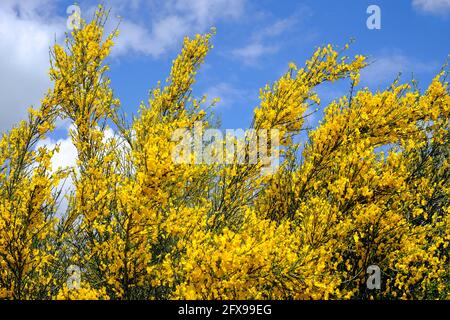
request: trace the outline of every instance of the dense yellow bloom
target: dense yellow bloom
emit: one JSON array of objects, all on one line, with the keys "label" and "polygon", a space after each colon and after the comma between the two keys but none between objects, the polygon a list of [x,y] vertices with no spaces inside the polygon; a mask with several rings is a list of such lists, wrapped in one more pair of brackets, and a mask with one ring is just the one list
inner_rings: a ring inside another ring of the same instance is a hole
[{"label": "dense yellow bloom", "polygon": [[[105,62],[117,33],[104,35],[105,12],[101,7],[92,22],[85,22],[67,38],[66,47],[54,45],[50,75],[55,84],[36,109],[29,109],[29,121],[21,123],[0,138],[0,298],[19,299],[340,299],[358,298],[448,299],[450,295],[449,245],[450,241],[450,138],[449,129],[450,101],[447,66],[433,80],[425,92],[420,92],[414,84],[393,83],[387,91],[375,92],[358,87],[360,71],[367,64],[364,56],[344,57],[332,46],[319,47],[301,68],[290,62],[287,72],[279,79],[261,89],[259,106],[255,108],[251,129],[277,129],[280,133],[280,167],[266,175],[260,174],[265,162],[243,163],[232,157],[224,164],[204,164],[193,154],[186,163],[175,163],[172,152],[178,143],[172,139],[175,130],[202,131],[218,126],[205,96],[196,99],[192,90],[197,72],[209,52],[214,32],[185,39],[165,84],[158,83],[130,123],[119,115],[119,101],[113,94]],[[34,147],[52,129],[57,116],[72,121],[71,138],[77,150],[77,166],[66,170],[50,171],[51,159],[56,150]],[[326,107],[324,117],[303,146],[295,143],[309,108],[320,105],[317,85],[346,78],[353,86],[349,97],[338,97]],[[58,187],[69,171],[75,187],[66,212],[57,219]],[[366,268],[376,264],[382,271],[381,290],[368,290]],[[70,265],[79,267],[79,286],[73,287],[68,281]],[[249,157],[256,153],[247,140],[236,142]]]},{"label": "dense yellow bloom", "polygon": [[57,255],[56,251],[60,245],[58,241],[59,234],[55,214],[57,203],[56,191],[60,181],[66,174],[62,171],[52,172],[50,168],[50,160],[56,150],[51,150],[45,147],[35,149],[37,142],[42,139],[53,125],[56,114],[55,109],[49,105],[46,97],[39,109],[29,109],[28,121],[23,121],[8,132],[3,134],[0,140],[0,298],[10,298],[17,299],[50,298],[55,285],[61,281],[54,275],[58,270],[55,266]]}]

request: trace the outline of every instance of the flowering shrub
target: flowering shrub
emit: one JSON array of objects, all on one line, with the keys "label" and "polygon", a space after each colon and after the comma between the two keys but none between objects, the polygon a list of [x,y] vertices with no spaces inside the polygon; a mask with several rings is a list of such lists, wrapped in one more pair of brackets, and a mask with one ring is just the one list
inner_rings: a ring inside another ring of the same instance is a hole
[{"label": "flowering shrub", "polygon": [[[261,175],[262,162],[249,163],[231,159],[225,163],[199,164],[194,160],[177,164],[171,154],[177,142],[170,138],[177,129],[192,130],[197,120],[205,124],[200,130],[217,127],[206,97],[194,98],[192,92],[196,74],[210,49],[213,33],[186,38],[164,85],[159,84],[152,90],[147,104],[141,105],[137,116],[127,123],[120,115],[120,102],[114,95],[107,77],[108,66],[104,62],[118,32],[104,36],[105,12],[100,8],[92,21],[84,23],[67,38],[65,47],[56,44],[52,51],[50,76],[54,83],[37,109],[29,109],[29,118],[2,135],[0,142],[0,298],[13,299],[405,299],[450,299],[449,244],[450,240],[449,127],[450,99],[446,67],[433,79],[426,92],[419,92],[414,82],[406,84],[394,83],[384,92],[373,92],[366,88],[356,91],[360,70],[367,65],[364,56],[347,57],[330,45],[317,49],[302,68],[291,64],[280,79],[260,90],[260,105],[255,110],[251,129],[277,129],[280,134],[280,167],[270,174]],[[319,127],[309,132],[309,140],[301,147],[296,137],[302,129],[307,109],[320,103],[317,85],[346,78],[352,82],[351,94],[329,103]],[[51,169],[51,157],[59,150],[35,146],[54,128],[57,117],[71,120],[73,125],[70,134],[77,151],[76,168]],[[64,214],[57,214],[61,182],[69,177],[73,180],[74,192],[67,195],[69,206]],[[381,269],[381,289],[368,290],[366,269],[375,264]],[[70,266],[79,267],[75,286],[67,270]],[[111,125],[116,130],[113,137],[106,134]],[[248,144],[241,149],[251,154]]]}]

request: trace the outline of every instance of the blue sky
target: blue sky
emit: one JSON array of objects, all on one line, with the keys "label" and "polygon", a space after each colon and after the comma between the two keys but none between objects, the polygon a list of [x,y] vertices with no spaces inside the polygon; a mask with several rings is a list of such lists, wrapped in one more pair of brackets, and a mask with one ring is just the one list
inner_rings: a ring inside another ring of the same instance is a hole
[{"label": "blue sky", "polygon": [[[450,20],[448,15],[420,10],[407,0],[393,1],[264,1],[246,2],[242,12],[235,17],[214,21],[213,25],[217,27],[217,34],[213,41],[215,46],[198,76],[198,83],[194,89],[197,96],[204,93],[222,98],[216,109],[221,115],[223,128],[246,128],[250,123],[253,109],[258,103],[258,88],[277,79],[286,70],[289,60],[302,65],[316,47],[329,43],[342,46],[352,38],[356,39],[349,52],[368,55],[373,63],[363,75],[361,85],[376,89],[384,89],[401,70],[405,81],[409,80],[413,72],[424,88],[437,72],[450,52]],[[113,85],[126,110],[133,113],[141,100],[146,100],[148,91],[159,79],[163,80],[167,76],[171,61],[177,53],[180,46],[179,42],[171,49],[156,57],[135,52],[111,61],[111,76]],[[381,10],[381,30],[370,30],[366,27],[367,7],[371,4],[377,4]],[[348,92],[348,81],[327,86],[321,90],[324,103]],[[129,11],[129,20],[145,21],[153,16],[144,5],[138,12]],[[122,16],[127,17],[125,11]]]},{"label": "blue sky", "polygon": [[[407,0],[393,1],[273,1],[240,1],[243,7],[224,19],[219,17],[204,27],[217,26],[217,34],[213,41],[215,46],[198,76],[195,94],[200,95],[206,93],[210,96],[219,96],[221,100],[217,107],[224,128],[246,128],[250,123],[253,109],[258,103],[258,88],[277,79],[286,70],[289,60],[302,65],[316,47],[329,43],[342,46],[352,38],[357,39],[349,51],[353,54],[361,53],[369,56],[373,64],[363,75],[362,84],[374,89],[383,88],[389,84],[401,70],[405,82],[414,74],[424,88],[445,61],[450,51],[450,22],[448,13],[427,11]],[[111,79],[116,92],[127,112],[135,112],[140,100],[146,100],[148,91],[159,79],[163,80],[167,76],[171,61],[181,47],[179,42],[158,56],[133,51],[126,55],[111,60]],[[151,19],[158,19],[151,5],[139,4],[139,10],[120,13],[124,19],[129,19],[151,30]],[[370,4],[377,4],[381,10],[381,30],[369,30],[365,24],[369,15],[365,11]],[[347,93],[348,81],[321,88],[323,103]],[[191,30],[190,34],[205,30]],[[316,125],[313,118],[311,125]]]},{"label": "blue sky", "polygon": [[[121,35],[108,61],[111,67],[110,77],[116,96],[120,98],[124,109],[129,114],[136,112],[141,101],[147,101],[149,90],[168,75],[171,62],[180,50],[182,36],[205,32],[214,26],[218,29],[213,41],[214,46],[198,76],[194,94],[222,98],[215,110],[221,115],[223,128],[246,128],[250,123],[253,109],[258,103],[258,88],[274,81],[285,72],[290,60],[301,66],[317,46],[330,43],[342,46],[352,38],[356,40],[348,54],[366,54],[373,63],[363,74],[361,84],[375,90],[384,88],[402,71],[404,80],[408,81],[413,73],[423,89],[439,70],[450,52],[450,0],[408,0],[386,1],[344,0],[340,1],[310,0],[160,0],[102,1],[105,7],[111,8],[110,28],[118,21],[114,16],[122,16]],[[46,72],[48,65],[48,49],[54,41],[61,42],[66,31],[67,7],[74,2],[43,0],[3,0],[0,4],[0,93],[0,130],[6,129],[14,122],[24,117],[26,108],[32,104],[36,105],[50,84]],[[322,108],[331,100],[346,94],[349,87],[348,80],[318,88],[323,103]],[[369,14],[365,12],[369,5],[378,5],[381,10],[381,30],[369,30],[365,24]],[[78,3],[83,17],[90,17],[98,1],[82,0]],[[63,122],[54,139],[65,139],[66,130]],[[314,127],[321,116],[320,112],[309,120],[309,125]]]}]

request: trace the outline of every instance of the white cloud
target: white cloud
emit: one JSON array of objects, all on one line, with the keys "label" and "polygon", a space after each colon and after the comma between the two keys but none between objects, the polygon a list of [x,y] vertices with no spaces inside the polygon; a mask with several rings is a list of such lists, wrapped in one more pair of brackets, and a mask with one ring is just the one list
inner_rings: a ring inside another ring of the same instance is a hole
[{"label": "white cloud", "polygon": [[[51,85],[48,75],[49,63],[49,48],[53,45],[55,40],[60,41],[67,30],[66,25],[67,15],[64,8],[56,7],[56,2],[49,0],[1,0],[0,6],[0,130],[7,130],[15,123],[25,118],[27,108],[31,105],[38,106],[40,100]],[[107,4],[112,10],[109,25],[112,29],[118,21],[113,16],[124,13],[117,45],[113,48],[112,55],[124,55],[132,51],[156,58],[179,45],[183,36],[199,32],[205,32],[216,23],[222,20],[236,19],[242,15],[245,5],[245,0],[171,0],[160,2],[135,0],[131,1],[113,0]],[[80,3],[82,16],[89,19],[95,9],[93,1],[86,0]],[[147,12],[150,23],[142,23],[142,19],[131,19],[135,16],[141,16]]]},{"label": "white cloud", "polygon": [[252,65],[257,63],[258,59],[265,55],[275,53],[279,51],[279,47],[270,45],[266,45],[262,43],[258,42],[253,42],[241,48],[235,49],[232,51],[232,55],[237,58],[241,59],[245,64]]},{"label": "white cloud", "polygon": [[49,66],[49,47],[64,33],[65,19],[51,15],[54,9],[49,0],[21,1],[6,0],[0,3],[0,124],[0,130],[8,129],[15,123],[25,118],[27,108],[31,105],[37,105],[46,91],[51,85],[47,74]]},{"label": "white cloud", "polygon": [[[158,57],[179,45],[181,40],[184,36],[207,31],[217,23],[223,20],[237,19],[242,15],[245,5],[245,0],[169,0],[159,3],[149,2],[141,11],[147,12],[152,21],[150,24],[137,22],[133,21],[125,15],[120,26],[120,34],[115,47],[112,52],[113,55],[119,55],[124,54],[130,51],[158,58]],[[130,12],[125,4],[120,0],[116,0],[112,8],[114,15],[121,15],[121,12]]]},{"label": "white cloud", "polygon": [[362,70],[361,75],[361,82],[365,85],[385,85],[392,82],[401,72],[403,76],[409,76],[414,73],[425,73],[434,71],[439,66],[433,62],[424,62],[407,56],[401,53],[393,53],[391,54],[384,54],[374,58],[374,61],[369,66]]},{"label": "white cloud", "polygon": [[189,25],[186,21],[175,15],[165,17],[154,24],[151,32],[143,26],[137,24],[129,21],[124,20],[121,24],[120,29],[120,36],[116,41],[116,45],[112,51],[112,55],[115,56],[125,54],[130,51],[133,51],[140,54],[149,55],[156,58],[171,49],[177,44],[179,44],[182,37],[188,33]]},{"label": "white cloud", "polygon": [[[69,125],[69,127],[66,127],[67,133],[65,137],[59,139],[55,139],[48,137],[39,141],[36,145],[36,150],[40,147],[46,146],[48,149],[52,149],[59,145],[59,152],[56,152],[51,160],[51,164],[53,172],[61,168],[71,167],[75,167],[77,159],[77,152],[76,148],[72,142],[69,132],[74,129],[74,125]],[[104,142],[116,137],[115,133],[111,128],[107,128],[104,133]]]},{"label": "white cloud", "polygon": [[449,13],[450,11],[450,0],[413,0],[412,3],[413,7],[417,9],[417,10],[424,11],[424,12],[436,15],[445,15]]},{"label": "white cloud", "polygon": [[[39,141],[36,146],[36,149],[46,146],[49,150],[53,149],[59,144],[59,151],[54,154],[51,160],[51,167],[52,173],[59,169],[70,167],[75,167],[77,158],[77,151],[71,140],[70,136],[67,135],[65,138],[57,139],[47,138]],[[60,200],[59,198],[58,214],[63,215],[67,209],[68,203],[68,199],[64,196],[69,194],[74,191],[74,187],[72,177],[70,176],[63,180],[58,187],[62,191]]]},{"label": "white cloud", "polygon": [[[48,137],[45,139],[39,141],[36,146],[36,150],[40,147],[46,146],[48,149],[52,149],[59,145],[59,152],[55,153],[51,160],[51,164],[53,172],[61,168],[72,167],[76,166],[77,152],[75,147],[72,142],[71,137],[67,134],[65,138],[55,139]],[[74,128],[71,126],[66,133],[68,133],[70,128]]]},{"label": "white cloud", "polygon": [[229,83],[225,82],[222,82],[212,86],[208,90],[207,88],[206,94],[208,98],[208,103],[211,103],[214,98],[218,98],[221,100],[217,104],[217,108],[229,108],[236,103],[245,100],[249,97],[250,93],[244,90],[235,87]]},{"label": "white cloud", "polygon": [[[60,169],[70,168],[76,168],[77,156],[77,150],[72,141],[69,132],[75,128],[72,124],[66,127],[67,133],[64,138],[56,139],[48,137],[39,141],[36,145],[35,149],[46,146],[50,151],[59,145],[59,151],[54,154],[51,160],[51,169],[53,173]],[[68,203],[67,198],[64,196],[69,194],[75,190],[73,183],[72,176],[68,176],[65,180],[61,182],[58,188],[62,190],[59,207],[58,208],[58,214],[62,215],[66,210]],[[115,132],[108,127],[105,132],[103,141],[108,141],[108,140],[116,137]],[[66,123],[62,125],[67,125]]]},{"label": "white cloud", "polygon": [[277,53],[279,50],[279,45],[267,44],[268,39],[271,39],[279,36],[286,32],[298,22],[297,16],[293,16],[288,18],[279,20],[274,23],[273,24],[262,29],[253,35],[249,43],[242,47],[231,51],[232,56],[241,60],[244,64],[251,65],[256,65],[261,57],[271,54]]},{"label": "white cloud", "polygon": [[[175,0],[173,6],[180,14],[185,15],[187,20],[190,20],[202,27],[208,27],[218,19],[229,19],[227,18],[235,19],[239,17],[243,12],[245,4],[245,0],[217,0],[213,1],[209,0]],[[168,5],[171,5],[171,1],[167,1]]]},{"label": "white cloud", "polygon": [[298,19],[296,15],[287,18],[276,21],[275,23],[267,27],[262,29],[260,32],[255,35],[256,38],[261,39],[265,38],[266,37],[274,37],[278,36],[287,31],[295,25],[298,21]]}]

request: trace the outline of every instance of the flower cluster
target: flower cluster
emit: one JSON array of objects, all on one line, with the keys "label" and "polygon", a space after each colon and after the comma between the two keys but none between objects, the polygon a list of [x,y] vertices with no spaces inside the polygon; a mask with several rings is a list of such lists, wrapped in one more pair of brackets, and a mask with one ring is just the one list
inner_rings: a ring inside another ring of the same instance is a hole
[{"label": "flower cluster", "polygon": [[[55,45],[52,51],[50,77],[54,82],[38,109],[29,109],[29,117],[0,137],[0,298],[11,299],[432,299],[450,299],[449,245],[450,241],[450,135],[449,131],[450,99],[446,67],[433,79],[426,92],[420,92],[414,82],[407,84],[394,83],[386,91],[376,92],[358,87],[359,73],[367,64],[364,56],[346,57],[333,46],[319,47],[301,69],[291,62],[285,75],[260,91],[260,104],[255,109],[251,130],[278,130],[281,145],[280,166],[268,174],[260,174],[266,163],[229,157],[226,162],[208,164],[197,161],[174,162],[172,152],[178,142],[171,139],[176,130],[201,131],[217,127],[217,121],[205,96],[195,98],[192,90],[197,72],[212,47],[211,42],[214,32],[184,39],[182,51],[175,60],[166,82],[152,90],[147,103],[142,103],[138,115],[129,121],[120,116],[120,102],[113,94],[105,62],[117,33],[103,34],[107,12],[100,7],[92,22],[84,22],[67,37],[66,47]],[[72,122],[71,137],[78,154],[76,167],[51,169],[51,158],[58,148],[35,147],[54,127],[58,117]],[[316,129],[309,131],[305,145],[297,143],[308,109],[320,104],[317,85],[347,78],[352,89],[348,97],[338,97],[325,108],[324,117]],[[370,290],[366,285],[368,266],[377,265],[383,274],[380,290]],[[58,212],[62,184],[68,177],[74,183],[74,192],[66,195],[69,205],[64,213]],[[250,155],[255,151],[247,140],[239,140],[235,145]],[[68,266],[77,266],[79,273],[75,286],[69,281]],[[194,126],[200,120],[204,126]]]}]

